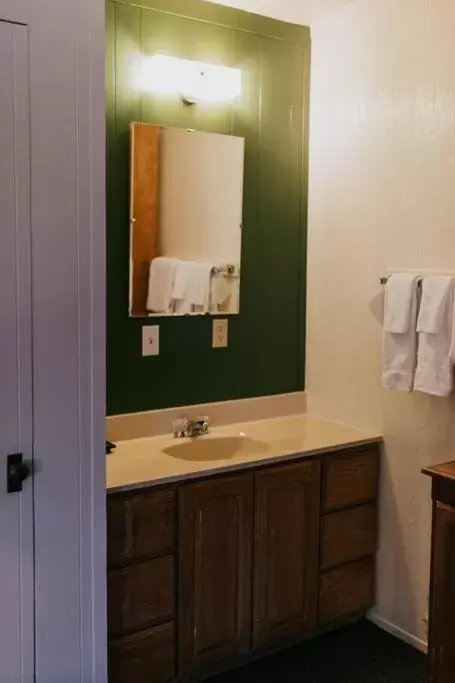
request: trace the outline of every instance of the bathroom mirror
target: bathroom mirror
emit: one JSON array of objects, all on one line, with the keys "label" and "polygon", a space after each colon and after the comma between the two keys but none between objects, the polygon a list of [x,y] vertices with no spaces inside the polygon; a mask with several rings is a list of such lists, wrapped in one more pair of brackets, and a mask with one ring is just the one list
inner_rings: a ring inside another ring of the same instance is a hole
[{"label": "bathroom mirror", "polygon": [[129,313],[133,317],[217,314],[234,314],[239,312],[239,297],[245,139],[237,137],[136,123],[130,123],[130,284]]}]

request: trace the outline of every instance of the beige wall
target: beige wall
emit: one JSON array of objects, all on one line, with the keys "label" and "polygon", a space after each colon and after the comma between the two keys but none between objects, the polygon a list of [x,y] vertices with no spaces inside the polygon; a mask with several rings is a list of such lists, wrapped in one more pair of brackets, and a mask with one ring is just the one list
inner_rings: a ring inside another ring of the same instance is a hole
[{"label": "beige wall", "polygon": [[455,458],[455,401],[414,394],[406,395],[381,389],[381,289],[378,278],[389,269],[455,270],[455,3],[451,0],[359,0],[320,22],[313,30],[309,265],[307,390],[309,412],[363,426],[381,427],[386,438],[381,507],[381,547],[378,584],[378,612],[381,617],[418,638],[424,635],[422,616],[426,609],[430,519],[430,485],[420,473],[421,466]]}]

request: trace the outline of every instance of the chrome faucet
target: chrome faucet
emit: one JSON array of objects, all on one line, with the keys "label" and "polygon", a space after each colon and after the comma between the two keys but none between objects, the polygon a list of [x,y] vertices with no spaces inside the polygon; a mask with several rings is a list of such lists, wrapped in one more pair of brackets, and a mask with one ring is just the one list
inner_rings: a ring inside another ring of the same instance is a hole
[{"label": "chrome faucet", "polygon": [[183,416],[185,417],[180,417],[175,420],[173,425],[174,437],[179,438],[189,437],[193,438],[205,435],[209,433],[209,418],[206,416],[193,419]]}]

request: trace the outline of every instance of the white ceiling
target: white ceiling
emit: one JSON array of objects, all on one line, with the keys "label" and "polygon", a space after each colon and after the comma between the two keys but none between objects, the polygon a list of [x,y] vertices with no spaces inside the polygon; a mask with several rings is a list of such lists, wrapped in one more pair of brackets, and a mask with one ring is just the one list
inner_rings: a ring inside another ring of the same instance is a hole
[{"label": "white ceiling", "polygon": [[261,14],[286,21],[307,25],[311,25],[326,14],[352,2],[352,0],[208,0],[210,1],[240,9]]}]

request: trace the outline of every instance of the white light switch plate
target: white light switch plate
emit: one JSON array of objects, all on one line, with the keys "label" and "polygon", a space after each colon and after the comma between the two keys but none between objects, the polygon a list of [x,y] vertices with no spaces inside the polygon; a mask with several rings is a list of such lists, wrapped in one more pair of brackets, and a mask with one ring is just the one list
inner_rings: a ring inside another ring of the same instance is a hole
[{"label": "white light switch plate", "polygon": [[212,338],[212,348],[226,348],[228,345],[228,319],[213,319]]},{"label": "white light switch plate", "polygon": [[142,326],[142,356],[152,356],[159,355],[159,325],[154,325],[152,326]]}]

